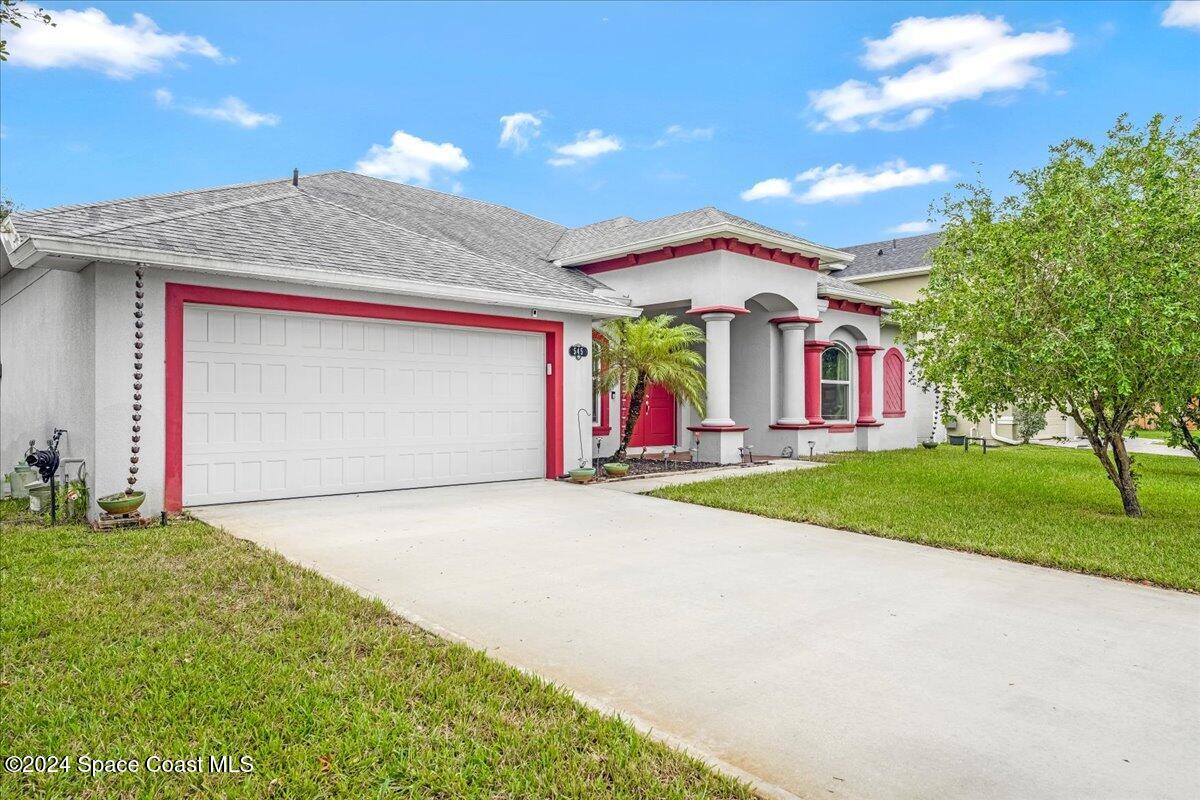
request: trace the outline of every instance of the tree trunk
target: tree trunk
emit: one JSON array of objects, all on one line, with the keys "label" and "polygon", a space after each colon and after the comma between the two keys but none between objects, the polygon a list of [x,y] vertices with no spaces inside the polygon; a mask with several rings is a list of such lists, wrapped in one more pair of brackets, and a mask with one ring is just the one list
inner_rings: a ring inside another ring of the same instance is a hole
[{"label": "tree trunk", "polygon": [[1198,459],[1200,459],[1200,440],[1190,429],[1187,417],[1181,412],[1178,416],[1170,418],[1170,426],[1176,429],[1179,434],[1181,443],[1187,449]]},{"label": "tree trunk", "polygon": [[1113,451],[1117,474],[1117,478],[1114,482],[1120,494],[1126,516],[1135,517],[1142,517],[1142,510],[1138,497],[1135,477],[1133,471],[1132,461],[1125,447],[1123,436],[1119,431],[1116,435],[1109,434],[1109,443]]},{"label": "tree trunk", "polygon": [[1104,467],[1107,475],[1119,493],[1125,514],[1131,517],[1142,517],[1142,511],[1138,497],[1132,461],[1124,445],[1123,435],[1125,420],[1118,424],[1109,424],[1101,417],[1089,424],[1079,411],[1072,409],[1071,415],[1084,433],[1098,459]]},{"label": "tree trunk", "polygon": [[640,375],[630,398],[628,411],[619,447],[615,454],[615,458],[619,461],[625,461],[627,454],[627,449],[637,422],[641,412],[646,390],[646,384],[644,375]]}]

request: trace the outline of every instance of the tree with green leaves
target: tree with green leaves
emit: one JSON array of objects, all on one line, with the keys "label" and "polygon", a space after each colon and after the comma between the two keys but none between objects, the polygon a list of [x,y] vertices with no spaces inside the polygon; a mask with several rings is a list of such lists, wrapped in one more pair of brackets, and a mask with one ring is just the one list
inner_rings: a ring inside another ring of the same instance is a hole
[{"label": "tree with green leaves", "polygon": [[1122,437],[1129,423],[1200,382],[1200,187],[1200,124],[1185,130],[1157,115],[1142,129],[1120,117],[1102,147],[1074,138],[1052,148],[1046,166],[1012,174],[1019,193],[997,200],[982,183],[960,186],[960,197],[947,197],[939,210],[945,221],[943,240],[933,251],[929,284],[919,300],[897,311],[904,341],[923,380],[943,387],[954,410],[970,418],[999,413],[1008,406],[1043,410],[1052,407],[1074,419],[1116,489],[1128,516],[1141,516],[1134,465]]},{"label": "tree with green leaves", "polygon": [[704,405],[705,378],[703,372],[704,357],[693,347],[705,341],[704,332],[690,323],[673,324],[674,319],[667,314],[649,318],[620,318],[604,322],[600,329],[601,337],[597,339],[594,356],[599,361],[598,378],[599,389],[606,393],[617,387],[629,400],[628,411],[615,457],[619,462],[624,459],[649,386],[657,384],[676,397],[683,399],[702,412]]},{"label": "tree with green leaves", "polygon": [[1169,401],[1159,409],[1154,416],[1159,430],[1164,430],[1168,433],[1167,446],[1186,449],[1200,460],[1200,383],[1189,392],[1185,392],[1176,398],[1174,402]]},{"label": "tree with green leaves", "polygon": [[[32,21],[54,26],[51,16],[44,8],[31,6],[21,0],[0,0],[0,26],[7,25],[17,28],[21,27],[23,21]],[[0,61],[6,61],[8,57],[7,42],[5,38],[0,38]]]}]

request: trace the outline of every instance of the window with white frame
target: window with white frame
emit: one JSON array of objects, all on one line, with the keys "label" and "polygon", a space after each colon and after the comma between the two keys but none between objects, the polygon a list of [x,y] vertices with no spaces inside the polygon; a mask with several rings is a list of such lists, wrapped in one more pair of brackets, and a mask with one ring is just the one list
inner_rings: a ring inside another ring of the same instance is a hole
[{"label": "window with white frame", "polygon": [[821,415],[823,419],[835,421],[850,421],[851,373],[849,352],[839,345],[833,345],[823,350],[821,358]]}]

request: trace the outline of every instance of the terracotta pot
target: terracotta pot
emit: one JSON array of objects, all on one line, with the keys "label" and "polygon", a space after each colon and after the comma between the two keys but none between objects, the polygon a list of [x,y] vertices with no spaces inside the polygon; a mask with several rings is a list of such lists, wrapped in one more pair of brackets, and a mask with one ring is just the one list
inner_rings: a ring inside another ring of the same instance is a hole
[{"label": "terracotta pot", "polygon": [[146,498],[144,492],[138,491],[131,494],[120,493],[98,498],[97,503],[107,513],[116,515],[129,513],[137,510]]}]

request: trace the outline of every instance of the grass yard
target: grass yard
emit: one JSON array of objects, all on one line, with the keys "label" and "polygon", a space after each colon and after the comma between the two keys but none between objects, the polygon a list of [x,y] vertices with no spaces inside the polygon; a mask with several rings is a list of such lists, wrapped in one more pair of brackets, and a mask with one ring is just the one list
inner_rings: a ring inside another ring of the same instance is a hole
[{"label": "grass yard", "polygon": [[1134,462],[1141,477],[1139,494],[1146,516],[1137,520],[1124,517],[1118,495],[1092,453],[1033,445],[967,453],[944,445],[934,450],[920,449],[830,456],[831,465],[818,469],[735,478],[668,487],[652,492],[656,496],[1005,558],[1105,576],[1144,581],[1172,588],[1200,591],[1200,461],[1167,456],[1137,455]]},{"label": "grass yard", "polygon": [[0,721],[4,741],[1,755],[26,754],[112,758],[251,756],[255,770],[248,774],[155,774],[87,776],[78,771],[54,775],[0,775],[0,796],[52,797],[507,798],[750,798],[752,790],[574,701],[565,693],[469,649],[427,634],[376,603],[199,522],[178,521],[168,527],[99,535],[81,526],[48,528],[12,523],[15,506],[7,503],[8,522],[0,526]]}]

